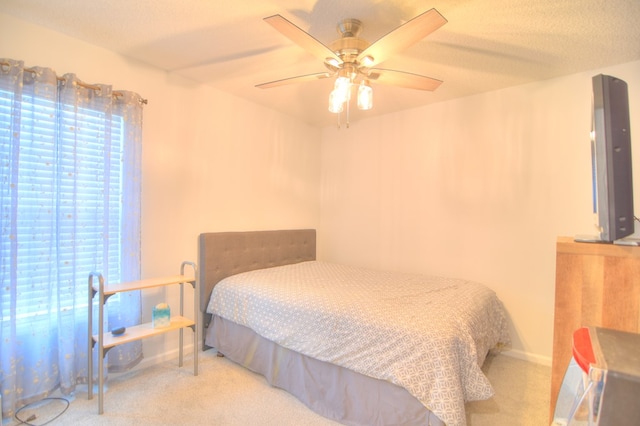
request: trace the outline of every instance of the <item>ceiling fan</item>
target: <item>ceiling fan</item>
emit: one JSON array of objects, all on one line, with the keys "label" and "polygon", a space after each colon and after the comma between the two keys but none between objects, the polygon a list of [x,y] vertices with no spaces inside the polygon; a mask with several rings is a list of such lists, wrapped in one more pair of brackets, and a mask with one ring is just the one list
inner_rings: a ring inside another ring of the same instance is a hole
[{"label": "ceiling fan", "polygon": [[336,98],[330,100],[329,111],[334,112],[341,112],[343,103],[347,102],[350,96],[350,87],[360,82],[359,92],[366,92],[368,86],[369,104],[360,109],[369,109],[371,105],[371,92],[370,81],[412,89],[434,91],[443,81],[409,72],[374,67],[390,57],[414,44],[445,24],[447,20],[435,9],[430,9],[403,24],[372,43],[358,37],[362,29],[362,23],[356,19],[345,19],[338,23],[337,29],[341,37],[327,46],[297,26],[280,15],[274,15],[263,19],[279,32],[323,62],[327,71],[282,79],[256,85],[260,88],[271,88],[294,83],[299,83],[334,77],[337,77],[335,88],[331,96]]}]

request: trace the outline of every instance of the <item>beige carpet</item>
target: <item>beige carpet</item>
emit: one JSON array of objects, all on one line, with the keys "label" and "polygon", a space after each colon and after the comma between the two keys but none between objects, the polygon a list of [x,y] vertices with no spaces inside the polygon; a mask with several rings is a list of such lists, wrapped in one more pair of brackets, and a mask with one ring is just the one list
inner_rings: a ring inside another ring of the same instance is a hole
[{"label": "beige carpet", "polygon": [[[292,425],[325,426],[337,424],[314,413],[296,399],[282,390],[270,387],[263,378],[223,358],[216,357],[213,350],[201,353],[199,375],[194,378],[192,360],[186,357],[184,367],[178,368],[177,361],[110,376],[104,402],[104,414],[98,415],[98,397],[88,401],[86,392],[79,391],[69,406],[51,425],[203,425],[230,426],[263,425]],[[550,375],[550,368],[503,355],[488,357],[483,368],[494,386],[496,394],[491,400],[467,403],[467,417],[469,426],[535,426],[548,425]],[[25,421],[31,415],[37,416],[29,424],[42,425],[61,412],[66,404],[57,399],[21,411],[18,416]],[[20,424],[14,419],[3,424],[9,426]]]}]

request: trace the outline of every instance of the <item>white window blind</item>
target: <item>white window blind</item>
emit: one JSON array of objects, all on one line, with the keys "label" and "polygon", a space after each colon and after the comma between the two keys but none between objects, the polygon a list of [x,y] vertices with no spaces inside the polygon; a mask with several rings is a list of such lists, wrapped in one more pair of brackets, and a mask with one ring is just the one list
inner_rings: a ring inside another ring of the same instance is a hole
[{"label": "white window blind", "polygon": [[[120,116],[105,122],[103,113],[90,110],[79,110],[72,106],[56,105],[51,101],[36,97],[21,98],[21,129],[11,129],[13,94],[0,89],[0,127],[2,167],[11,168],[11,175],[17,173],[17,183],[3,181],[1,185],[10,185],[10,190],[1,191],[2,227],[12,227],[9,241],[1,241],[0,254],[6,260],[17,246],[16,289],[19,297],[2,301],[1,316],[3,321],[14,314],[17,319],[29,317],[37,320],[38,316],[63,311],[86,301],[88,273],[95,270],[99,263],[101,272],[109,282],[119,282],[121,275],[120,232],[122,217],[123,145],[123,121]],[[1,132],[20,131],[19,163],[11,162],[10,150],[16,149]],[[11,216],[18,217],[14,225],[9,222],[7,209],[13,209]],[[100,219],[105,208],[108,212],[107,220]],[[52,252],[51,246],[59,248]]]}]

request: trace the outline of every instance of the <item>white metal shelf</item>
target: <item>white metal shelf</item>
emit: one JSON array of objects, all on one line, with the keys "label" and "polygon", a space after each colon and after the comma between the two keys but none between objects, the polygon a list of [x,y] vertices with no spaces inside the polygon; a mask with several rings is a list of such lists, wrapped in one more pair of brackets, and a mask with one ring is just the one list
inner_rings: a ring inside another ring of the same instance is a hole
[{"label": "white metal shelf", "polygon": [[[112,284],[105,284],[101,274],[93,272],[89,275],[88,281],[89,291],[88,328],[89,351],[88,362],[88,399],[93,399],[93,348],[97,346],[98,354],[98,380],[99,414],[103,414],[104,364],[104,358],[109,350],[115,346],[177,330],[179,331],[179,367],[183,366],[183,330],[190,327],[193,332],[193,345],[194,375],[198,375],[198,327],[199,293],[198,284],[196,279],[197,273],[195,262],[183,262],[180,269],[180,274],[176,275]],[[100,330],[104,328],[104,306],[109,297],[118,293],[166,286],[171,285],[180,285],[180,298],[179,315],[171,316],[169,326],[154,329],[152,322],[144,323],[126,327],[125,333],[118,335],[113,335],[110,331],[93,334],[93,304],[95,296],[98,295],[98,322]],[[184,316],[184,283],[190,284],[193,288],[194,320]],[[184,270],[187,265],[193,269],[193,275],[185,275]],[[97,284],[93,279],[97,277]]]}]

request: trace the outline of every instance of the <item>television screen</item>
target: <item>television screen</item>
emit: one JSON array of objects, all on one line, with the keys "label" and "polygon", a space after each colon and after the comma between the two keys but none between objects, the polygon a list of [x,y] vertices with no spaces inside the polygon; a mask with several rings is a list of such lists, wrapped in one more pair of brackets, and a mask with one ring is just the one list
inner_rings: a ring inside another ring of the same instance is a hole
[{"label": "television screen", "polygon": [[592,161],[594,209],[597,215],[600,242],[614,242],[634,233],[633,185],[628,94],[627,84],[623,80],[610,76],[600,74],[592,77],[593,95]]}]

